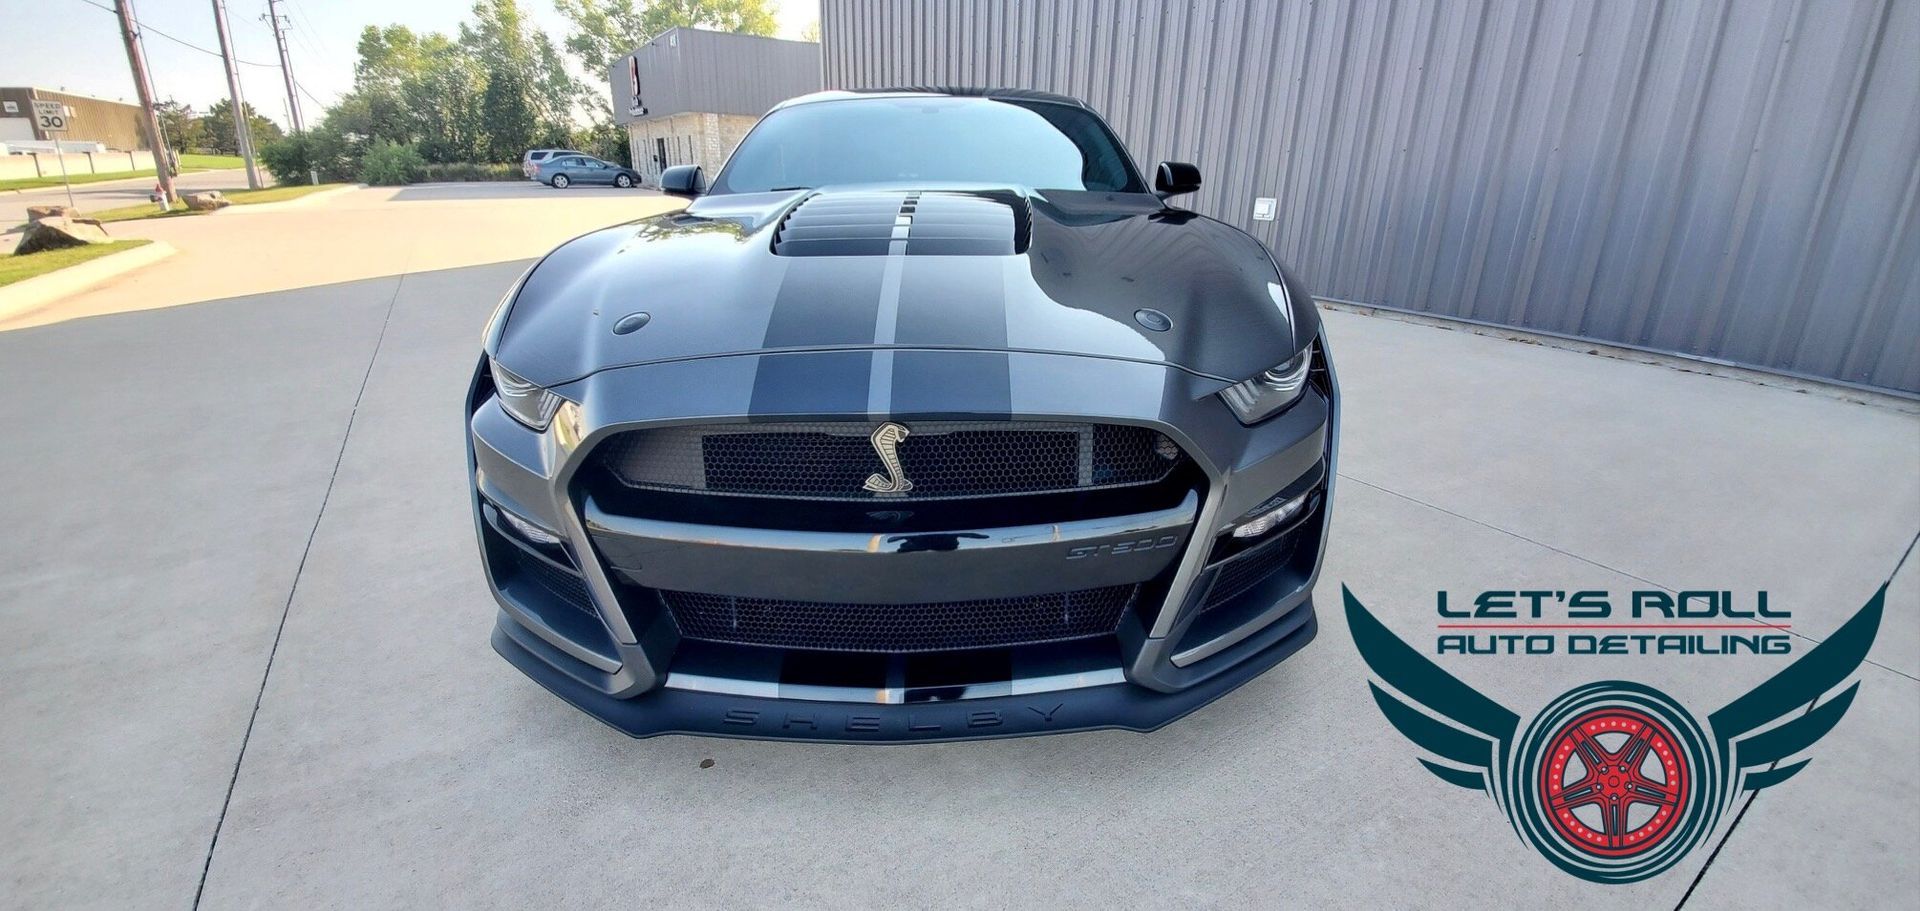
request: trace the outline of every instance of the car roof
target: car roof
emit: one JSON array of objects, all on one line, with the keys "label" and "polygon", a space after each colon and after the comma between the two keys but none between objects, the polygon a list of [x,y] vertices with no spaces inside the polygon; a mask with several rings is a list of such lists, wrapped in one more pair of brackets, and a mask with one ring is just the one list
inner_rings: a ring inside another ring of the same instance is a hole
[{"label": "car roof", "polygon": [[805,104],[861,98],[924,97],[934,96],[983,98],[987,99],[1036,101],[1068,105],[1091,110],[1086,103],[1070,96],[1028,89],[985,87],[942,86],[910,86],[903,87],[821,91],[791,98],[774,106],[773,110]]}]

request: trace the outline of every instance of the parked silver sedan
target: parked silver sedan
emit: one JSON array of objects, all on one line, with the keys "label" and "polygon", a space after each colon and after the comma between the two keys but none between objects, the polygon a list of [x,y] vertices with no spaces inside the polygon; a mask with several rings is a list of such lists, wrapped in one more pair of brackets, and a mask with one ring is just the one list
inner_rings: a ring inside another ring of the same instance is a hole
[{"label": "parked silver sedan", "polygon": [[630,188],[639,184],[639,174],[631,169],[589,156],[578,154],[554,156],[539,166],[536,179],[553,187],[563,189],[575,184],[590,185],[610,185],[622,188]]}]

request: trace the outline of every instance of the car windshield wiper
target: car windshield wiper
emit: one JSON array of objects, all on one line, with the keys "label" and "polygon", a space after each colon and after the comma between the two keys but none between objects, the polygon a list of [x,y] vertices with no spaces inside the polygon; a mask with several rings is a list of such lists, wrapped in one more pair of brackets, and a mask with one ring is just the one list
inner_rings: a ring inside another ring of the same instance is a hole
[{"label": "car windshield wiper", "polygon": [[770,188],[769,192],[779,192],[803,190],[808,190],[813,188],[806,186],[789,186],[787,187],[780,187]]}]

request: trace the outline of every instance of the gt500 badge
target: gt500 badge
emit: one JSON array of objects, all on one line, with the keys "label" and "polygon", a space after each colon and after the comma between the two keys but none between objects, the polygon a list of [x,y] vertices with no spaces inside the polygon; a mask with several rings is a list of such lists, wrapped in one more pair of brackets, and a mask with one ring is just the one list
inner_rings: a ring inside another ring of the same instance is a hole
[{"label": "gt500 badge", "polygon": [[1106,555],[1114,555],[1161,549],[1176,546],[1179,539],[1177,535],[1167,535],[1156,538],[1147,538],[1138,540],[1077,546],[1069,549],[1066,559],[1071,560]]}]

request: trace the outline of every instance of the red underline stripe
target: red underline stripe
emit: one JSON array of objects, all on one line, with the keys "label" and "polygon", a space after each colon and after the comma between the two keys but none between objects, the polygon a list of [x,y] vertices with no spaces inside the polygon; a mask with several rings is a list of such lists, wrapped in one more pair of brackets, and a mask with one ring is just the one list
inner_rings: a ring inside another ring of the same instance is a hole
[{"label": "red underline stripe", "polygon": [[1791,624],[1481,624],[1477,623],[1451,624],[1442,623],[1437,626],[1442,629],[1578,629],[1611,630],[1652,629],[1662,630],[1685,629],[1718,629],[1722,630],[1791,629]]}]

